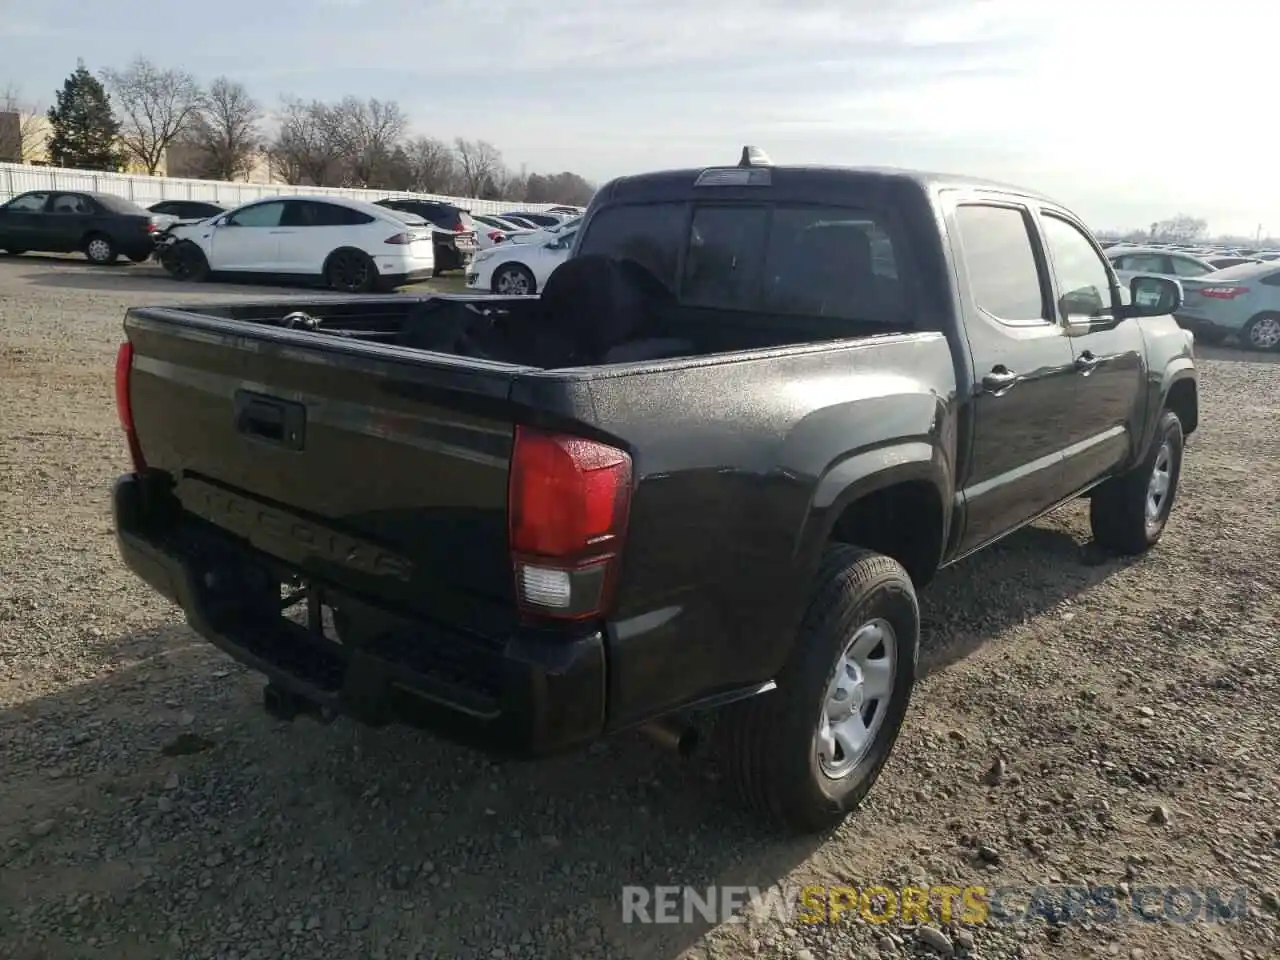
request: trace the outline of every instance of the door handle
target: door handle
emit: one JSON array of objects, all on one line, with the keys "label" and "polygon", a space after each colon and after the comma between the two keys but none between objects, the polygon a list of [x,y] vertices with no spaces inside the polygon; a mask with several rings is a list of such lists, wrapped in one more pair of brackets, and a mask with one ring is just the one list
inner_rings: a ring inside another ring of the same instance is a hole
[{"label": "door handle", "polygon": [[996,367],[989,373],[982,378],[982,387],[987,392],[999,396],[1011,389],[1018,381],[1018,375],[1001,365]]},{"label": "door handle", "polygon": [[1089,375],[1098,365],[1102,360],[1087,350],[1075,359],[1075,366],[1078,371],[1085,375]]},{"label": "door handle", "polygon": [[306,417],[305,408],[302,404],[241,390],[237,390],[234,399],[234,418],[237,431],[249,437],[294,450],[302,450],[304,446],[305,424]]}]

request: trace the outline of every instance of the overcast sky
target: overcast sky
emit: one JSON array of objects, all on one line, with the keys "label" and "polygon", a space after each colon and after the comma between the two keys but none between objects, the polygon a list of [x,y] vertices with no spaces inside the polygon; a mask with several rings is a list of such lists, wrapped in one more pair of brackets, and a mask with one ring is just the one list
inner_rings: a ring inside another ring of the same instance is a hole
[{"label": "overcast sky", "polygon": [[183,66],[205,80],[223,73],[242,81],[268,105],[285,92],[306,98],[369,97],[396,99],[410,112],[416,134],[488,139],[512,166],[544,171],[573,170],[595,180],[647,169],[735,161],[744,142],[762,146],[776,162],[897,165],[995,177],[1039,189],[1074,207],[1097,228],[1142,225],[1182,212],[1207,219],[1214,232],[1280,232],[1280,195],[1262,182],[1274,146],[1268,112],[1277,54],[1261,0],[1232,0],[1229,21],[1218,22],[1211,7],[1158,5],[1092,0],[627,0],[228,0],[197,4],[126,0],[0,0],[0,89],[12,83],[45,107],[79,56],[95,71],[145,54],[161,65]]}]

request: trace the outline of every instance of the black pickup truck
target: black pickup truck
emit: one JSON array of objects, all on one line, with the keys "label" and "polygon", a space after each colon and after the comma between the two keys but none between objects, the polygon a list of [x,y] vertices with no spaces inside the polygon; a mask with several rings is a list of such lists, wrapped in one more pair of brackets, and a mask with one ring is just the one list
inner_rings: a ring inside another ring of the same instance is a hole
[{"label": "black pickup truck", "polygon": [[896,740],[915,681],[920,624],[916,594],[937,572],[1074,498],[1088,497],[1095,539],[1114,552],[1141,553],[1160,539],[1177,491],[1185,439],[1199,423],[1193,338],[1171,319],[1182,297],[1177,281],[1139,276],[1123,292],[1097,242],[1074,214],[1041,195],[993,183],[903,171],[775,166],[751,149],[738,165],[627,176],[603,186],[587,211],[575,249],[537,298],[373,296],[129,310],[115,376],[119,411],[134,465],[113,491],[119,548],[131,569],[182,608],[195,631],[267,677],[265,704],[278,716],[347,714],[365,723],[410,722],[509,756],[541,756],[632,727],[685,751],[713,707],[729,778],[756,809],[794,830],[821,830],[840,820],[870,789]]}]

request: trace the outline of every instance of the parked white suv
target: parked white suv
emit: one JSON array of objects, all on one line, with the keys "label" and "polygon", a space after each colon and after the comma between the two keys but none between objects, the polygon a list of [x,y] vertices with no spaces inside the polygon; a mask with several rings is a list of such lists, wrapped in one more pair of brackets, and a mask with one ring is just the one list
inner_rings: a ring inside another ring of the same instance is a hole
[{"label": "parked white suv", "polygon": [[334,290],[352,293],[391,288],[433,277],[434,259],[431,226],[419,217],[359,200],[324,196],[284,196],[254,201],[213,219],[170,227],[158,259],[172,277],[196,282],[214,275],[252,275],[321,282]]}]

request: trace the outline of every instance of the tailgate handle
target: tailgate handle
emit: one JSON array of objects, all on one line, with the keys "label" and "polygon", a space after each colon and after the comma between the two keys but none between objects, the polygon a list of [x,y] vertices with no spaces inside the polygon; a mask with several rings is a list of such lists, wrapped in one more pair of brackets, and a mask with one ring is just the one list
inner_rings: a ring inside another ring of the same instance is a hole
[{"label": "tailgate handle", "polygon": [[235,419],[237,431],[251,438],[294,450],[302,450],[304,445],[305,423],[305,405],[243,390],[237,390],[235,396]]}]

